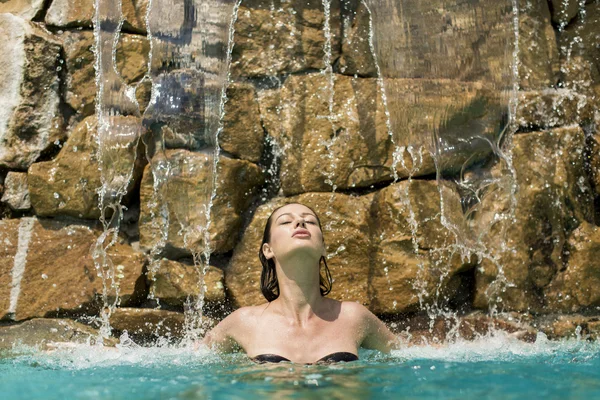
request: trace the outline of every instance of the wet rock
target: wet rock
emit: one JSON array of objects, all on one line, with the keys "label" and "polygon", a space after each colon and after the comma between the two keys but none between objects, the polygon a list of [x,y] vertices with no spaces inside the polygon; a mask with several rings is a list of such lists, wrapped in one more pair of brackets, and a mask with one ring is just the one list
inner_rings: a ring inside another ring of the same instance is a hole
[{"label": "wet rock", "polygon": [[569,125],[580,124],[593,119],[596,106],[594,101],[584,94],[568,89],[547,89],[536,91],[519,91],[519,104],[516,119],[521,129],[529,130],[534,129],[546,129]]},{"label": "wet rock", "polygon": [[452,294],[448,285],[456,274],[474,268],[467,260],[462,260],[458,250],[453,246],[457,241],[454,232],[442,225],[442,211],[447,220],[463,218],[461,207],[450,207],[446,203],[445,210],[441,209],[440,189],[435,181],[412,180],[398,183],[376,192],[373,202],[371,219],[373,225],[372,240],[375,252],[373,266],[369,279],[369,291],[371,299],[371,309],[376,313],[386,314],[413,311],[431,304],[442,304],[447,303]]},{"label": "wet rock", "polygon": [[[382,77],[390,78],[457,79],[455,80],[493,82],[492,86],[505,87],[509,80],[511,64],[510,48],[514,40],[512,7],[506,2],[491,3],[482,1],[473,3],[449,2],[439,0],[424,2],[416,0],[408,0],[400,6],[392,2],[370,4],[370,12],[361,1],[357,8],[348,10],[338,71],[346,75],[375,76],[377,72],[372,50],[376,53]],[[521,85],[525,88],[541,88],[555,83],[558,64],[558,54],[548,6],[545,0],[519,1],[519,48]],[[369,34],[371,24],[374,30],[371,49]]]},{"label": "wet rock", "polygon": [[528,342],[535,342],[537,335],[537,331],[532,325],[532,320],[527,314],[511,313],[499,314],[492,316],[479,312],[475,312],[465,315],[456,315],[450,318],[443,316],[431,317],[422,313],[414,314],[407,317],[402,314],[392,318],[388,324],[391,328],[400,338],[404,338],[408,343],[420,345],[435,343],[448,343],[458,339],[467,340],[473,340],[492,335],[507,335]]},{"label": "wet rock", "polygon": [[27,173],[13,172],[9,172],[6,177],[4,183],[5,189],[0,201],[7,204],[13,211],[24,211],[31,208],[27,180]]},{"label": "wet rock", "polygon": [[116,48],[116,70],[127,84],[132,84],[140,81],[147,72],[150,47],[149,41],[146,37],[141,35],[124,34],[119,37],[119,41]]},{"label": "wet rock", "polygon": [[184,331],[185,319],[183,313],[162,310],[129,308],[116,308],[111,315],[110,320],[111,326],[115,332],[112,333],[116,336],[120,336],[123,332],[127,331],[128,336],[137,342],[140,340],[148,340],[154,338],[162,337],[166,338],[181,337]]},{"label": "wet rock", "polygon": [[282,193],[288,195],[311,191],[330,191],[333,186],[342,189],[368,187],[374,184],[391,182],[394,168],[398,177],[430,175],[436,171],[430,151],[431,131],[438,130],[443,156],[440,160],[440,169],[459,169],[467,162],[472,163],[493,151],[489,143],[496,140],[476,140],[494,136],[498,130],[504,112],[498,104],[494,94],[480,84],[445,81],[391,79],[386,82],[391,133],[376,79],[359,79],[334,74],[334,94],[330,100],[329,80],[322,73],[288,77],[280,91],[271,90],[258,93],[264,127],[276,144],[276,153],[281,159],[280,177]]},{"label": "wet rock", "polygon": [[369,256],[370,249],[369,238],[369,207],[372,200],[372,195],[356,197],[342,194],[322,193],[306,193],[292,198],[277,198],[258,208],[245,232],[241,242],[237,245],[230,263],[226,271],[226,286],[236,306],[244,306],[261,304],[266,302],[260,290],[261,265],[258,256],[265,225],[268,217],[275,208],[286,203],[299,202],[313,208],[319,215],[324,232],[324,237],[327,248],[327,263],[333,279],[333,287],[329,297],[340,300],[354,301],[368,305],[370,300],[368,296],[368,284],[370,263]]},{"label": "wet rock", "polygon": [[[144,172],[140,192],[141,204],[140,227],[140,243],[143,248],[162,251],[173,256],[183,256],[202,252],[205,244],[206,212],[210,197],[213,193],[214,154],[196,153],[185,150],[167,150],[156,154]],[[209,234],[211,251],[219,253],[226,252],[232,249],[237,239],[238,232],[242,225],[241,215],[247,208],[262,181],[262,173],[259,167],[247,161],[220,156],[217,169],[218,177],[211,208]],[[160,182],[155,182],[155,176],[160,178]]]},{"label": "wet rock", "polygon": [[[18,351],[19,346],[36,347],[45,350],[51,350],[55,348],[57,344],[66,342],[71,343],[88,344],[92,345],[96,344],[99,337],[98,331],[88,326],[78,322],[66,319],[42,319],[36,318],[16,325],[0,326],[0,351],[7,350],[14,350]],[[104,346],[114,346],[116,343],[116,339],[103,339]]]},{"label": "wet rock", "polygon": [[587,316],[577,314],[573,315],[553,315],[542,319],[539,324],[542,331],[547,335],[549,339],[555,340],[567,338],[572,339],[578,339],[597,340],[600,336],[600,318],[597,316]]},{"label": "wet rock", "polygon": [[597,87],[600,83],[600,59],[597,46],[600,34],[597,27],[600,23],[600,3],[596,2],[585,5],[585,14],[578,18],[563,31],[559,33],[558,42],[560,53],[560,70],[562,77],[563,83],[566,87],[574,89],[582,93],[586,93],[593,97],[598,95],[600,91]]},{"label": "wet rock", "polygon": [[27,20],[31,20],[40,14],[44,7],[44,0],[8,0],[0,3],[0,13],[9,13],[19,17]]},{"label": "wet rock", "polygon": [[[314,0],[304,1],[294,0],[289,2],[277,1],[273,9],[269,1],[261,0],[245,1],[239,9],[235,26],[235,43],[232,55],[231,74],[236,77],[276,76],[285,73],[291,73],[313,69],[324,69],[324,51],[326,40],[323,27],[325,22],[322,2]],[[329,21],[331,36],[331,64],[338,57],[340,45],[339,1],[332,1],[331,6],[331,17]]]},{"label": "wet rock", "polygon": [[344,20],[344,31],[339,62],[337,69],[340,73],[350,75],[355,75],[366,77],[377,77],[376,59],[370,46],[370,36],[371,32],[370,25],[370,13],[364,3],[360,2],[356,10],[350,10],[348,18]]},{"label": "wet rock", "polygon": [[[99,198],[99,189],[102,185],[103,178],[100,170],[99,155],[107,167],[104,174],[104,201],[110,201],[114,195],[123,192],[130,192],[140,178],[143,167],[143,160],[135,155],[141,151],[137,141],[140,135],[139,120],[134,117],[115,117],[112,121],[112,135],[102,140],[106,147],[98,154],[98,125],[96,117],[92,116],[79,123],[73,131],[57,157],[52,161],[37,163],[31,166],[28,172],[28,182],[32,206],[37,216],[50,216],[65,215],[79,218],[96,219],[100,217]],[[124,142],[111,143],[112,139]],[[126,179],[131,173],[131,179]]]},{"label": "wet rock", "polygon": [[40,155],[43,151],[51,147],[55,141],[64,137],[62,116],[59,110],[60,97],[59,74],[61,45],[54,36],[37,25],[10,14],[0,14],[0,40],[3,44],[0,50],[0,59],[5,60],[0,75],[0,102],[3,106],[0,110],[0,167],[23,170],[27,169]]},{"label": "wet rock", "polygon": [[60,35],[63,44],[66,58],[67,73],[66,86],[67,87],[66,100],[69,105],[84,117],[94,113],[94,103],[96,94],[95,75],[94,62],[95,64],[95,57],[93,52],[94,42],[93,32],[87,31],[67,31]]},{"label": "wet rock", "polygon": [[559,55],[556,40],[556,35],[551,24],[551,16],[547,0],[519,0],[519,72],[519,87],[526,90],[539,89],[554,86],[558,80],[559,64]]},{"label": "wet rock", "polygon": [[[160,299],[160,302],[172,306],[179,307],[183,306],[189,296],[195,298],[201,294],[200,279],[201,267],[182,263],[165,259],[162,259],[159,264],[157,272],[149,274],[150,288],[156,298]],[[202,278],[204,287],[204,301],[210,303],[223,302],[225,299],[225,295],[223,283],[223,271],[215,267],[210,266]]]},{"label": "wet rock", "polygon": [[[66,56],[66,64],[68,73],[66,83],[67,90],[66,97],[67,103],[79,113],[79,118],[94,114],[94,103],[97,90],[94,65],[95,57],[93,52],[94,40],[93,32],[87,31],[66,31],[60,35]],[[149,43],[145,37],[137,35],[122,34],[116,48],[116,70],[127,84],[133,84],[139,81],[147,71],[147,59],[149,51]]]},{"label": "wet rock", "polygon": [[600,266],[597,261],[600,256],[600,228],[583,221],[580,226],[568,238],[565,254],[565,267],[561,269],[545,290],[545,296],[547,303],[546,310],[557,312],[575,312],[600,306],[600,292],[598,288],[600,284]]},{"label": "wet rock", "polygon": [[580,9],[579,1],[575,0],[552,0],[550,1],[552,8],[552,22],[558,25],[559,29],[565,27],[576,16]]},{"label": "wet rock", "polygon": [[225,114],[223,120],[223,129],[218,138],[221,149],[231,154],[236,157],[256,163],[260,161],[263,149],[264,133],[260,118],[260,113],[254,88],[250,85],[232,84],[227,88],[227,102],[225,105]]},{"label": "wet rock", "polygon": [[[36,317],[45,317],[67,313],[83,314],[97,312],[98,300],[103,291],[103,284],[92,257],[92,251],[100,233],[90,225],[85,225],[63,221],[28,218],[0,220],[0,318],[10,318],[16,321]],[[145,263],[145,257],[126,245],[118,243],[108,249],[108,256],[114,266],[114,286],[107,282],[107,291],[109,298],[114,300],[116,287],[122,305],[135,304],[145,296],[146,290],[143,268]]]},{"label": "wet rock", "polygon": [[[183,313],[163,310],[151,309],[129,308],[116,308],[112,314],[110,320],[111,326],[115,332],[113,334],[120,335],[126,331],[129,338],[131,338],[138,344],[150,343],[154,340],[158,339],[162,340],[167,339],[179,339],[183,337],[185,333],[185,317]],[[210,329],[215,325],[215,321],[205,316],[204,315],[200,329],[202,333]]]},{"label": "wet rock", "polygon": [[585,136],[579,126],[514,136],[513,162],[518,189],[513,200],[509,190],[490,191],[483,193],[481,203],[476,212],[474,225],[485,228],[478,235],[488,255],[476,272],[476,285],[475,306],[485,308],[494,305],[506,310],[541,312],[545,310],[543,292],[567,261],[564,257],[564,246],[569,235],[581,223],[592,219],[592,195],[584,165]]},{"label": "wet rock", "polygon": [[[51,4],[46,15],[45,20],[46,24],[59,27],[67,28],[78,27],[93,28],[94,6],[94,0],[54,0]],[[121,5],[124,19],[123,29],[127,31],[133,31],[137,33],[146,33],[145,21],[146,11],[148,4],[148,0],[124,0]]]}]

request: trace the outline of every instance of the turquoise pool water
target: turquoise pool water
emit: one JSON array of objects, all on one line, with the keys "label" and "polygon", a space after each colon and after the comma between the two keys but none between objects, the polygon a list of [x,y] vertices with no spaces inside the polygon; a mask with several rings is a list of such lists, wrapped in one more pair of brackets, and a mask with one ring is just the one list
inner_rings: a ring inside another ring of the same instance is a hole
[{"label": "turquoise pool water", "polygon": [[329,398],[338,399],[369,398],[454,399],[487,398],[510,399],[537,398],[561,399],[600,398],[600,343],[580,341],[551,342],[541,338],[534,344],[522,343],[507,337],[494,337],[471,342],[458,342],[445,347],[412,347],[386,355],[366,351],[360,353],[361,361],[346,364],[305,366],[290,364],[256,365],[242,355],[217,356],[201,350],[195,352],[185,348],[161,347],[150,348],[124,347],[110,350],[83,345],[47,353],[19,351],[20,355],[4,355],[0,362],[0,398],[5,399],[209,399],[217,398],[242,399],[286,398],[295,399]]}]

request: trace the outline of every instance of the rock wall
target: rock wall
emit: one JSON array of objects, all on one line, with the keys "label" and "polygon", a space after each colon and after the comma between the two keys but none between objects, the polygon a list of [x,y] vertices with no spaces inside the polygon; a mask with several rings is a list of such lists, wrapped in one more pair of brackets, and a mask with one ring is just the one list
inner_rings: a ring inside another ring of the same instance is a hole
[{"label": "rock wall", "polygon": [[[167,150],[157,152],[155,132],[140,132],[142,138],[132,152],[102,154],[94,109],[96,95],[92,29],[93,3],[87,0],[7,1],[0,6],[0,126],[0,318],[15,322],[42,317],[98,315],[101,295],[120,300],[114,313],[117,332],[128,329],[152,336],[140,321],[173,321],[173,333],[180,335],[187,300],[205,292],[205,311],[218,319],[231,308],[260,303],[258,248],[266,219],[275,206],[298,200],[317,209],[322,219],[333,283],[332,298],[361,302],[378,314],[394,320],[407,315],[500,311],[540,316],[596,314],[600,303],[600,263],[595,256],[600,242],[600,111],[600,56],[597,45],[600,34],[600,1],[519,0],[518,51],[513,52],[512,9],[483,4],[466,9],[462,3],[405,1],[408,11],[397,24],[410,24],[412,39],[403,36],[396,44],[393,63],[374,56],[373,47],[384,42],[376,35],[370,40],[369,27],[381,17],[357,0],[333,0],[328,20],[321,1],[243,0],[238,12],[218,160],[205,142],[198,151],[198,138],[183,137],[168,123],[158,131]],[[122,81],[136,87],[137,101],[145,107],[151,97],[147,80],[149,44],[145,25],[146,1],[123,1],[124,22],[115,58]],[[122,224],[110,247],[110,282],[103,282],[93,248],[106,240],[99,204],[107,157],[115,169],[134,171],[124,187]],[[518,66],[518,89],[513,102],[499,89],[512,79],[507,57]],[[200,248],[212,251],[211,264],[205,277],[194,263]],[[441,153],[430,145],[432,132],[452,139]],[[474,12],[479,23],[477,32],[453,36],[472,21]],[[516,113],[506,126],[509,105]],[[137,117],[128,116],[128,124],[139,124]],[[214,196],[209,214],[203,207]],[[216,161],[217,180],[211,174]]]}]

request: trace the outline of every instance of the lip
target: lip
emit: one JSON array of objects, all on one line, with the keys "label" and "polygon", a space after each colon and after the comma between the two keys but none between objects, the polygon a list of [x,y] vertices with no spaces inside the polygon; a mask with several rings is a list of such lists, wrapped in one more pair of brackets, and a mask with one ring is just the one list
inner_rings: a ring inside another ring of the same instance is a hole
[{"label": "lip", "polygon": [[303,236],[310,237],[311,235],[309,231],[305,229],[298,229],[293,233],[292,237],[299,236]]}]

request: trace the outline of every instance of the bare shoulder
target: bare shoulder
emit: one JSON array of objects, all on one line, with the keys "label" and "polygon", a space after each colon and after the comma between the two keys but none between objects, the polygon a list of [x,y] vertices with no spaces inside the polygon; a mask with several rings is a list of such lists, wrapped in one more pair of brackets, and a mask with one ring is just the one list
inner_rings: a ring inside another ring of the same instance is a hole
[{"label": "bare shoulder", "polygon": [[341,309],[343,314],[353,318],[363,319],[375,317],[366,307],[359,303],[355,302],[347,301],[343,301],[345,302],[341,302]]},{"label": "bare shoulder", "polygon": [[238,346],[245,348],[246,343],[252,335],[253,329],[257,324],[257,320],[267,306],[267,305],[243,307],[238,309],[225,318],[220,322],[209,332],[205,336],[203,343],[208,346],[223,352],[231,352]]},{"label": "bare shoulder", "polygon": [[238,309],[233,312],[222,321],[221,320],[221,324],[225,324],[227,326],[232,326],[245,323],[253,323],[264,311],[268,306],[269,302],[261,305],[255,306],[250,306],[242,307]]}]

